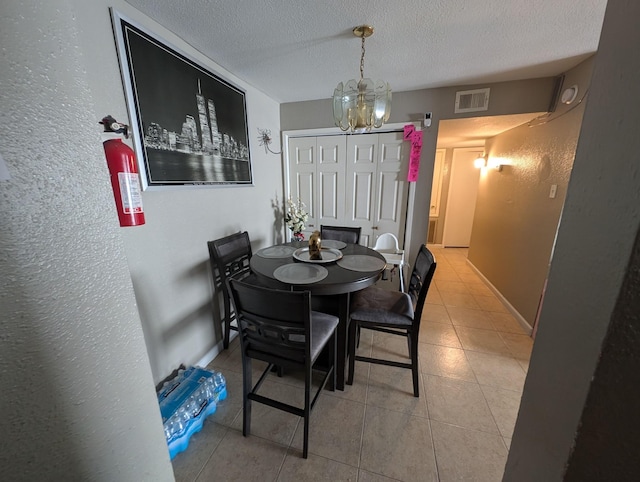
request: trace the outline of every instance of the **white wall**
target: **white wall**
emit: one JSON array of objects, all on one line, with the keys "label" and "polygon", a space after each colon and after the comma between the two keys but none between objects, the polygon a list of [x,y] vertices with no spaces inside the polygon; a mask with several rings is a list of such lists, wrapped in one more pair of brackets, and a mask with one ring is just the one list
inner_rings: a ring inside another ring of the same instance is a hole
[{"label": "white wall", "polygon": [[[0,293],[1,333],[0,370],[2,374],[0,466],[6,480],[173,480],[153,384],[181,363],[190,364],[211,353],[216,344],[209,307],[210,287],[206,241],[242,229],[248,229],[257,247],[274,239],[271,199],[282,193],[281,160],[257,146],[257,127],[279,130],[278,104],[207,61],[209,67],[247,91],[249,134],[255,178],[255,187],[156,192],[143,194],[147,223],[144,227],[119,228],[97,122],[107,113],[124,122],[128,121],[107,3],[81,0],[4,2],[0,19],[0,132],[0,153],[7,162],[12,179],[0,182]],[[189,47],[118,0],[111,4],[185,50]],[[279,150],[277,138],[272,148]]]}]

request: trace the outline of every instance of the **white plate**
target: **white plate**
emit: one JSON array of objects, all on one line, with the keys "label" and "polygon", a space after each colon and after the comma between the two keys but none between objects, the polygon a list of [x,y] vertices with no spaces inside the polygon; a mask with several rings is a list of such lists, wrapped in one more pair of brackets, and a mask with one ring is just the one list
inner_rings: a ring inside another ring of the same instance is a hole
[{"label": "white plate", "polygon": [[306,284],[319,281],[325,278],[328,274],[327,268],[313,264],[291,263],[279,267],[274,271],[273,276],[278,280],[285,283],[298,284]]},{"label": "white plate", "polygon": [[342,258],[342,253],[339,249],[321,247],[321,255],[322,259],[316,260],[311,260],[308,247],[304,248],[300,248],[293,253],[293,257],[298,260],[307,263],[313,263],[322,264],[334,262]]},{"label": "white plate", "polygon": [[342,249],[346,247],[347,243],[337,240],[333,240],[327,239],[329,240],[321,240],[321,243],[322,247],[338,249]]},{"label": "white plate", "polygon": [[355,271],[364,272],[381,271],[386,265],[385,260],[373,256],[365,255],[347,255],[336,263],[343,268]]},{"label": "white plate", "polygon": [[289,246],[281,245],[277,245],[262,249],[256,252],[256,254],[262,257],[267,258],[286,258],[291,256],[296,249],[296,248]]}]

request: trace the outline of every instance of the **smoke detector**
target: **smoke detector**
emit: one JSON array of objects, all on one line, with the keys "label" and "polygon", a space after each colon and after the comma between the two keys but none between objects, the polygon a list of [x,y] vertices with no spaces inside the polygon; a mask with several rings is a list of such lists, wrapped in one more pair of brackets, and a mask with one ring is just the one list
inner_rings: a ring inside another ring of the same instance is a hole
[{"label": "smoke detector", "polygon": [[561,95],[561,99],[560,97],[561,102],[568,105],[572,103],[576,99],[578,92],[578,86],[576,85],[572,85],[564,90]]}]

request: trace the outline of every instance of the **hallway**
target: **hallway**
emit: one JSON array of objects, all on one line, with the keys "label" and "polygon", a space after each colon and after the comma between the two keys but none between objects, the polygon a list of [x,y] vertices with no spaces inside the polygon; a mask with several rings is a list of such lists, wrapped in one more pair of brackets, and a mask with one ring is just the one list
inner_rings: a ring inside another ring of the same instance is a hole
[{"label": "hallway", "polygon": [[[501,480],[525,379],[532,341],[513,317],[467,264],[466,249],[431,248],[439,264],[424,309],[420,335],[421,397],[413,398],[410,370],[357,362],[355,383],[341,392],[324,391],[311,417],[309,460],[301,459],[301,424],[298,417],[257,404],[253,404],[252,433],[247,439],[242,436],[241,395],[241,359],[237,339],[207,367],[222,372],[226,378],[229,396],[207,420],[201,432],[193,435],[188,449],[174,458],[173,467],[177,481],[234,480],[307,481],[311,480],[352,481],[459,481],[497,482]],[[371,351],[402,359],[407,343],[401,338],[364,330],[360,346],[360,352]],[[264,382],[263,390],[284,400],[301,399],[301,382],[294,377],[273,377]]]}]

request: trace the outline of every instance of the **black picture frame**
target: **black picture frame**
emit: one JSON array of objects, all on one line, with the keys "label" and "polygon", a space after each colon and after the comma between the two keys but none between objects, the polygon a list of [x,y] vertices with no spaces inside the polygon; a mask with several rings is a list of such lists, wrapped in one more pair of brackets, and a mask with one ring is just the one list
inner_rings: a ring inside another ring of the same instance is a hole
[{"label": "black picture frame", "polygon": [[191,57],[111,8],[114,34],[131,123],[131,129],[143,190],[174,187],[253,185],[252,165],[250,155],[245,92],[213,72]]}]

